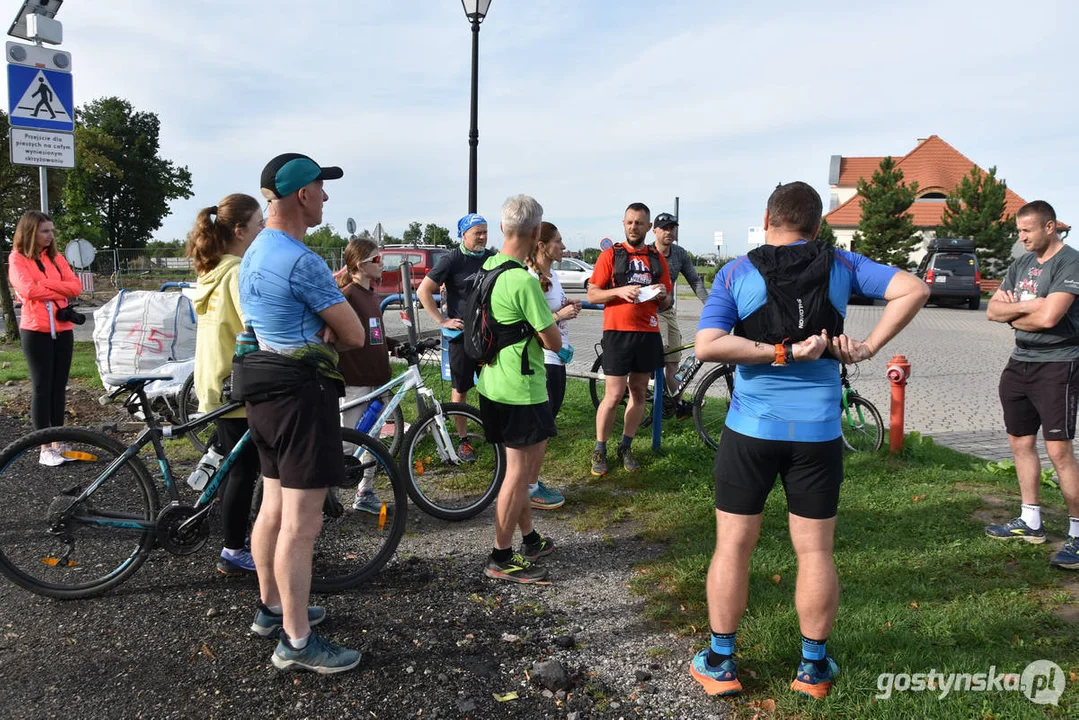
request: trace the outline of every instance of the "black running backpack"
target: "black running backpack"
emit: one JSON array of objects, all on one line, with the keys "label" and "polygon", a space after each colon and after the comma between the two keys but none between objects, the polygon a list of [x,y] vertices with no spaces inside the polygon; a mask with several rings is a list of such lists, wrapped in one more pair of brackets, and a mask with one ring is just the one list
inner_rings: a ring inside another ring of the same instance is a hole
[{"label": "black running backpack", "polygon": [[463,318],[464,323],[463,338],[465,354],[476,363],[491,365],[497,358],[499,351],[522,340],[527,340],[522,352],[521,372],[524,376],[533,374],[528,359],[528,344],[534,335],[534,331],[530,324],[523,320],[512,324],[499,323],[494,317],[491,306],[491,299],[495,283],[505,271],[513,269],[524,269],[517,263],[510,261],[489,270],[480,269],[475,276],[468,296],[465,302]]},{"label": "black running backpack", "polygon": [[[613,247],[613,287],[620,287],[628,284],[629,252],[622,242]],[[652,284],[661,282],[663,268],[660,259],[659,253],[653,245],[646,245]]]}]

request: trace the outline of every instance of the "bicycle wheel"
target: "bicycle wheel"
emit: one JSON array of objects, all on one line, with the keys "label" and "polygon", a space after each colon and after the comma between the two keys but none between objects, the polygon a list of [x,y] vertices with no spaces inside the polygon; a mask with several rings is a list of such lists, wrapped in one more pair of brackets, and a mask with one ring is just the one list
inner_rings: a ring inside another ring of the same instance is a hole
[{"label": "bicycle wheel", "polygon": [[693,416],[695,425],[700,436],[707,446],[717,450],[719,441],[733,394],[733,369],[728,366],[720,366],[710,371],[699,384],[693,400]]},{"label": "bicycle wheel", "polygon": [[[405,530],[407,503],[405,483],[393,458],[382,443],[356,430],[342,428],[342,438],[353,452],[344,454],[347,486],[330,488],[323,509],[323,527],[316,541],[313,556],[312,589],[318,592],[333,592],[354,587],[376,574],[392,557]],[[353,503],[359,483],[366,477],[371,483],[371,489],[383,505],[378,515],[353,508]]]},{"label": "bicycle wheel", "polygon": [[[177,411],[180,423],[186,423],[199,416],[199,402],[194,385],[194,376],[192,372],[186,379],[177,397]],[[189,441],[198,452],[204,453],[211,440],[215,427],[215,423],[208,423],[197,429],[186,434]]]},{"label": "bicycle wheel", "polygon": [[[120,526],[127,520],[152,521],[158,516],[158,498],[151,477],[141,461],[132,457],[122,463],[83,501],[75,502],[127,448],[108,436],[84,429],[61,427],[34,432],[8,445],[0,454],[0,497],[4,505],[0,517],[0,573],[31,592],[59,599],[80,599],[102,594],[128,579],[145,561],[154,545],[154,531]],[[40,464],[40,446],[52,443],[66,443],[65,462],[55,467]]]},{"label": "bicycle wheel", "polygon": [[875,452],[882,447],[884,435],[884,427],[880,413],[869,401],[853,392],[848,395],[847,406],[841,416],[843,438],[844,444],[848,450],[856,452]]},{"label": "bicycle wheel", "polygon": [[[496,497],[505,475],[506,465],[505,450],[501,444],[488,444],[478,410],[466,404],[443,403],[441,417],[444,422],[445,436],[439,426],[439,417],[434,410],[429,410],[411,426],[405,437],[400,462],[402,474],[407,478],[407,490],[414,503],[425,512],[437,518],[456,521],[470,518],[485,509]],[[455,422],[464,419],[466,439],[473,449],[475,458],[472,462],[453,461],[448,455],[445,443],[449,442],[456,454],[462,440]]]}]

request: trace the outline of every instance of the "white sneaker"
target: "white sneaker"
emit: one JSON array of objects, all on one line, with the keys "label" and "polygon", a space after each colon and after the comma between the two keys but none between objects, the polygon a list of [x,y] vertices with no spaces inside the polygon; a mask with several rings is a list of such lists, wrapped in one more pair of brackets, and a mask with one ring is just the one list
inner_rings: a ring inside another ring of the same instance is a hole
[{"label": "white sneaker", "polygon": [[55,467],[64,464],[65,460],[59,452],[49,446],[40,450],[39,464],[51,467]]}]

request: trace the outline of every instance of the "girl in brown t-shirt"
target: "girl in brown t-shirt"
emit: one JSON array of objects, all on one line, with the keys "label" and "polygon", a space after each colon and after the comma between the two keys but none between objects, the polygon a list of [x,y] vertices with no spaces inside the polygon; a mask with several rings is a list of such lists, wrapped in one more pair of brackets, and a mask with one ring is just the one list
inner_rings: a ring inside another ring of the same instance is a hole
[{"label": "girl in brown t-shirt", "polygon": [[[344,403],[362,397],[390,380],[391,374],[389,359],[390,342],[385,334],[379,298],[372,285],[380,278],[383,270],[378,246],[368,238],[351,239],[344,251],[345,267],[336,280],[347,301],[357,314],[366,331],[366,341],[363,347],[340,352],[339,366],[346,383]],[[356,510],[378,514],[382,504],[373,491],[373,469],[364,476],[358,487],[353,506]],[[355,428],[369,404],[363,403],[340,414],[343,427]]]}]

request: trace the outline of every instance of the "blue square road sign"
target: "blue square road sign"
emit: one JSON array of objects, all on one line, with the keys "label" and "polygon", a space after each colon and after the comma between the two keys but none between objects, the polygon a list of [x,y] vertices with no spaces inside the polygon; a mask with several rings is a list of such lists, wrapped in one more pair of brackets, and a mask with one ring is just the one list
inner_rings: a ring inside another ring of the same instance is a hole
[{"label": "blue square road sign", "polygon": [[43,68],[8,64],[9,123],[13,127],[18,127],[69,132],[74,132],[73,80],[72,74]]}]

